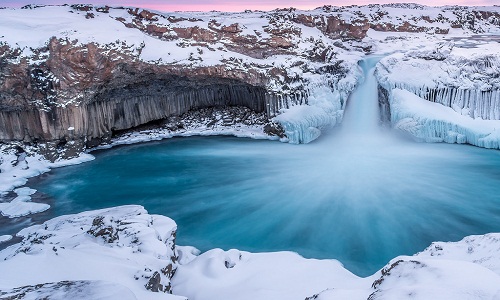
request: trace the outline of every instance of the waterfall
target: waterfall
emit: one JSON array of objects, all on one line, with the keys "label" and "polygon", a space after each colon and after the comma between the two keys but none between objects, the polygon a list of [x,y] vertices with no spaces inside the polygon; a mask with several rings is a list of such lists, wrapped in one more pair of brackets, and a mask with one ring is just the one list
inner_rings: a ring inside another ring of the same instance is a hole
[{"label": "waterfall", "polygon": [[379,62],[382,57],[378,56],[370,56],[360,61],[359,65],[363,72],[363,79],[350,96],[348,100],[342,124],[342,133],[349,136],[353,135],[358,136],[369,136],[377,134],[379,126],[380,115],[378,103],[378,84],[374,73],[376,64]]}]

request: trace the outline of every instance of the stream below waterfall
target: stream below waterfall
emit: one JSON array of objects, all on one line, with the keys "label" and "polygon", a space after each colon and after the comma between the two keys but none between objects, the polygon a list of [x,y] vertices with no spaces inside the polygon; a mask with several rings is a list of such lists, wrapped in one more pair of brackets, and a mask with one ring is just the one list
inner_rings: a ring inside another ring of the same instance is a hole
[{"label": "stream below waterfall", "polygon": [[[366,78],[350,99],[343,126],[324,133],[319,139],[308,145],[292,145],[277,142],[226,137],[204,137],[176,138],[94,152],[95,160],[81,165],[59,168],[31,180],[27,185],[38,190],[39,199],[50,204],[52,208],[44,213],[45,218],[94,209],[127,204],[141,204],[151,213],[169,216],[178,223],[177,244],[194,246],[203,251],[218,247],[225,249],[236,248],[255,252],[287,250],[295,251],[306,257],[339,259],[351,272],[361,276],[371,275],[395,256],[403,254],[410,255],[422,250],[434,241],[456,241],[467,235],[500,232],[500,152],[462,145],[414,143],[377,128],[376,83],[372,73],[376,58],[370,59],[361,64]],[[18,225],[4,221],[0,231],[10,232]]]}]

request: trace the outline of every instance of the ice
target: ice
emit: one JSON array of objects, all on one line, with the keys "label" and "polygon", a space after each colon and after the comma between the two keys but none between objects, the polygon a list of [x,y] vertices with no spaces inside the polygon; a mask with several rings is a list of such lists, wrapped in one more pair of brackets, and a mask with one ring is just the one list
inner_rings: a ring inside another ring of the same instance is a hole
[{"label": "ice", "polygon": [[470,117],[459,114],[451,108],[435,103],[427,101],[406,90],[400,89],[393,89],[390,96],[391,120],[392,126],[408,133],[420,140],[430,142],[466,143],[481,147],[499,149],[500,147],[500,121],[496,120],[490,120],[474,119]]},{"label": "ice", "polygon": [[280,123],[285,130],[285,133],[290,143],[298,144],[303,143],[309,143],[317,138],[322,134],[319,128],[335,125],[337,121],[336,115],[330,115],[320,108],[306,105],[296,105],[286,110],[281,114],[274,118],[274,120]]},{"label": "ice", "polygon": [[345,102],[340,91],[331,89],[325,86],[319,86],[311,91],[311,95],[308,98],[308,105],[296,105],[292,106],[288,109],[283,109],[279,115],[273,119],[282,125],[289,142],[294,144],[309,143],[318,138],[321,134],[321,129],[330,128],[341,122],[343,113],[342,104]]},{"label": "ice", "polygon": [[500,72],[500,57],[497,50],[492,46],[488,45],[479,49],[457,49],[449,50],[449,43],[437,45],[435,50],[410,51],[404,54],[394,54],[383,59],[377,69],[376,75],[381,86],[389,91],[395,88],[407,90],[429,101],[439,103],[445,106],[453,108],[457,113],[477,119],[500,120],[500,80],[497,76]]}]

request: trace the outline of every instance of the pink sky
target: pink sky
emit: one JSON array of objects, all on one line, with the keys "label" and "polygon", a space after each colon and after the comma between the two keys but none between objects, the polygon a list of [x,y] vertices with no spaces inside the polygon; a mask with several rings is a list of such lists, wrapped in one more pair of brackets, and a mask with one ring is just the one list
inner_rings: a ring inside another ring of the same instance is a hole
[{"label": "pink sky", "polygon": [[241,11],[246,9],[259,10],[271,10],[276,8],[293,7],[301,9],[312,9],[324,5],[332,5],[339,6],[356,4],[361,5],[379,3],[392,3],[396,2],[411,3],[416,3],[433,6],[448,5],[489,5],[500,4],[500,0],[416,0],[411,1],[383,0],[358,0],[354,1],[346,0],[294,0],[256,0],[252,1],[210,0],[189,0],[185,1],[179,0],[99,0],[0,0],[0,6],[19,7],[28,4],[62,4],[66,3],[70,4],[79,3],[107,4],[111,6],[134,6],[166,11],[188,10],[193,11],[208,11],[212,10],[229,11]]}]

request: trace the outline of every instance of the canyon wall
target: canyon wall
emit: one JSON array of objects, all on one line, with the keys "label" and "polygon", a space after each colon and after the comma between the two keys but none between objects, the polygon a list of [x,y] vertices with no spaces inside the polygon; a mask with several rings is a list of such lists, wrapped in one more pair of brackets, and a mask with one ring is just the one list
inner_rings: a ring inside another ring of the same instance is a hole
[{"label": "canyon wall", "polygon": [[[452,29],[467,33],[482,33],[499,26],[500,9],[457,7],[432,8],[416,5],[380,5],[337,7],[325,6],[314,10],[278,9],[269,12],[247,11],[240,13],[163,13],[131,8],[116,8],[85,5],[59,6],[27,6],[22,9],[0,9],[0,141],[6,143],[17,142],[17,146],[47,144],[47,148],[73,148],[63,156],[68,156],[108,140],[114,132],[181,115],[190,110],[221,106],[244,106],[256,112],[265,112],[271,124],[274,120],[283,126],[289,141],[296,143],[309,142],[318,137],[322,128],[335,125],[341,121],[346,100],[361,76],[356,63],[366,53],[394,43],[407,43],[408,39],[391,35],[403,32],[412,35],[414,49],[421,39],[435,44]],[[448,86],[416,87],[415,91],[424,98],[460,109],[474,117],[498,119],[499,92],[485,87],[454,90]],[[406,83],[389,80],[381,84],[383,120],[389,118],[387,102],[390,89]]]}]

